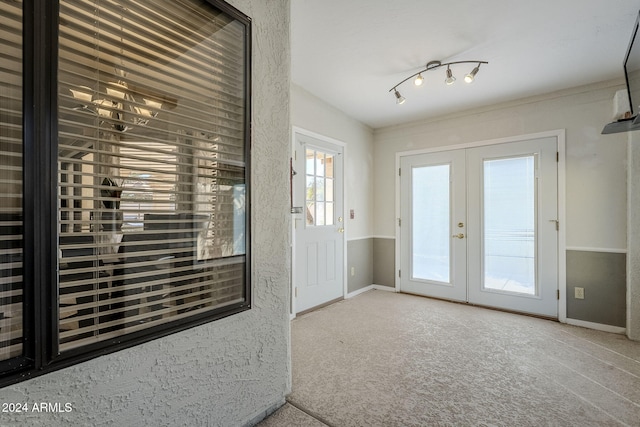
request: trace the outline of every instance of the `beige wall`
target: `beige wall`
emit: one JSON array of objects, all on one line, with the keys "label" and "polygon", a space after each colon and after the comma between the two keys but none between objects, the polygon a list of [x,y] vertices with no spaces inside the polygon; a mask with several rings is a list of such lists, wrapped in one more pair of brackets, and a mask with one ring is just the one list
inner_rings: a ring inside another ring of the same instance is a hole
[{"label": "beige wall", "polygon": [[375,131],[375,198],[374,202],[375,222],[375,235],[395,236],[395,161],[397,152],[476,142],[561,129],[566,129],[566,230],[568,247],[600,249],[626,250],[626,134],[600,135],[602,127],[611,120],[613,99],[616,90],[621,89],[622,82],[607,82],[475,110],[427,121],[380,129]]},{"label": "beige wall", "polygon": [[[640,267],[637,261],[627,269],[622,261],[627,251],[627,148],[628,134],[601,135],[602,126],[612,120],[614,92],[623,88],[623,81],[615,81],[589,85],[503,104],[462,112],[455,115],[376,130],[374,135],[375,193],[374,206],[376,235],[395,238],[396,220],[396,156],[397,152],[436,148],[500,139],[563,129],[566,133],[566,160],[564,173],[566,178],[566,196],[563,200],[566,212],[566,222],[560,225],[566,231],[566,245],[572,255],[566,265],[566,286],[567,316],[570,322],[581,321],[612,327],[638,328],[637,306],[640,283],[637,278],[627,283],[627,273],[633,279]],[[579,270],[595,256],[607,264],[602,266],[613,273],[604,277],[584,277]],[[573,287],[584,287],[585,300],[574,300]],[[640,258],[630,253],[630,260]],[[383,264],[374,258],[375,265]],[[622,322],[626,311],[627,322]],[[629,227],[636,227],[632,220]]]},{"label": "beige wall", "polygon": [[[369,237],[373,234],[373,158],[373,133],[372,129],[350,117],[294,84],[291,93],[291,125],[346,143],[346,160],[344,166],[345,173],[346,195],[345,216],[347,224],[347,240]],[[355,219],[349,220],[349,212],[352,208],[355,213]]]}]

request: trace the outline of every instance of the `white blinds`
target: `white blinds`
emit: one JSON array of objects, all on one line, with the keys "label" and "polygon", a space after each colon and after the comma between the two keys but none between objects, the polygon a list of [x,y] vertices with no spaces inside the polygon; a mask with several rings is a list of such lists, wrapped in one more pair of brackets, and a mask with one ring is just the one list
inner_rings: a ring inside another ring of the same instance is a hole
[{"label": "white blinds", "polygon": [[219,310],[245,300],[245,96],[245,27],[203,1],[133,1],[60,1],[59,98],[59,342],[63,351],[198,314]]},{"label": "white blinds", "polygon": [[0,361],[21,355],[23,338],[22,303],[23,288],[22,283],[22,125],[22,1],[0,3],[0,83],[0,264]]}]

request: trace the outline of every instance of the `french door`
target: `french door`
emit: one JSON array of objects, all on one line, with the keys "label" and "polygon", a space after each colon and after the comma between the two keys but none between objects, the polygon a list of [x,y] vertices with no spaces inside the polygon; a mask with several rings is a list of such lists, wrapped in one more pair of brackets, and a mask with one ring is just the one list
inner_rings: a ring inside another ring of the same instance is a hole
[{"label": "french door", "polygon": [[400,289],[404,292],[553,317],[558,315],[557,291],[558,285],[557,143],[555,136],[525,141],[401,157],[401,166]]}]

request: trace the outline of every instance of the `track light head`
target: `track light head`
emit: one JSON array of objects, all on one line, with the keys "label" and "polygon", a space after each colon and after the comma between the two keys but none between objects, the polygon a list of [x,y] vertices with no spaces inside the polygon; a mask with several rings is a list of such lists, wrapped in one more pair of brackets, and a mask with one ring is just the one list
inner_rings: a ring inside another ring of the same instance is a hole
[{"label": "track light head", "polygon": [[400,105],[404,103],[407,100],[397,91],[398,90],[394,88],[394,94],[396,97],[396,103]]},{"label": "track light head", "polygon": [[448,85],[453,85],[456,80],[456,79],[452,74],[452,72],[448,65],[446,72],[446,76],[445,83]]},{"label": "track light head", "polygon": [[479,70],[480,64],[478,64],[470,73],[465,76],[464,81],[467,83],[471,83],[474,81],[475,77]]},{"label": "track light head", "polygon": [[423,84],[424,80],[424,79],[421,74],[418,74],[418,75],[415,80],[414,83],[416,86],[421,86]]}]

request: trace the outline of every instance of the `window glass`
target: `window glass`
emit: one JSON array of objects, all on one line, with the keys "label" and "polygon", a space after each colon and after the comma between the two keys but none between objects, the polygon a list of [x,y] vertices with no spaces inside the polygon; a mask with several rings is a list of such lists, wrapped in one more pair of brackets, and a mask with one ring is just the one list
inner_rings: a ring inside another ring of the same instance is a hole
[{"label": "window glass", "polygon": [[23,141],[22,126],[22,1],[0,3],[2,22],[0,28],[0,236],[0,362],[23,354],[23,292],[22,269],[23,262],[22,227],[23,194],[22,161]]},{"label": "window glass", "polygon": [[59,345],[63,351],[204,313],[215,313],[247,303],[246,270],[246,102],[245,26],[204,2],[184,0],[167,2],[97,1],[73,1],[60,2],[59,75],[58,95],[59,111],[58,192],[59,214]]}]

